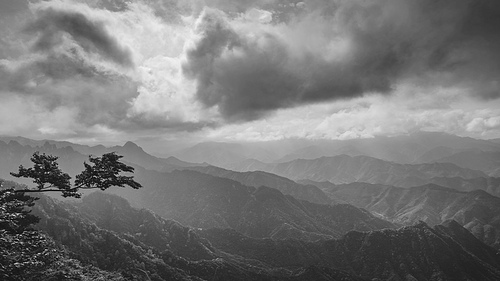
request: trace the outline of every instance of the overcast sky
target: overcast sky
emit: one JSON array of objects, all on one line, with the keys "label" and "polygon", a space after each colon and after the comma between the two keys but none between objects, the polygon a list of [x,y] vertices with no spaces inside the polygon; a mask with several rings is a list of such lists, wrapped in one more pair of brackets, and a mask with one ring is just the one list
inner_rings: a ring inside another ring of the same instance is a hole
[{"label": "overcast sky", "polygon": [[273,0],[217,0],[197,1],[153,0],[131,1],[122,0],[42,1],[0,0],[0,134],[73,141],[87,143],[120,143],[131,140],[157,145],[169,140],[271,140],[294,137],[342,139],[404,134],[419,130],[443,132],[486,139],[500,137],[500,0],[313,0],[300,2]]}]

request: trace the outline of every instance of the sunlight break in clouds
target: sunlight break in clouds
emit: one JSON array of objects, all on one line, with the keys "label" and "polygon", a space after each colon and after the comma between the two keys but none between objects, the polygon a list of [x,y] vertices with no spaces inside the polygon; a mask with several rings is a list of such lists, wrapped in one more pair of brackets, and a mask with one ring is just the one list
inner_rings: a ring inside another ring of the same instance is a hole
[{"label": "sunlight break in clouds", "polygon": [[415,1],[411,0],[337,1],[151,1],[36,1],[2,16],[1,34],[0,57],[1,134],[22,134],[27,136],[85,140],[152,138],[187,138],[225,140],[263,140],[293,137],[318,138],[352,138],[402,134],[418,130],[441,131],[484,138],[500,136],[497,103],[499,94],[500,4],[494,1]]}]

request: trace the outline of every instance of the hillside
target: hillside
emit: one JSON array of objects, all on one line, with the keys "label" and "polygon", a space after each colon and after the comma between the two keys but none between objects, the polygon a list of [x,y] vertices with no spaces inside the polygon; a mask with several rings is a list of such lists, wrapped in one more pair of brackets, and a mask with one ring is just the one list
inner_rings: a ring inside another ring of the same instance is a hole
[{"label": "hillside", "polygon": [[479,190],[468,192],[464,192],[431,184],[419,187],[405,188],[364,183],[353,183],[349,184],[327,186],[323,184],[323,190],[333,197],[348,202],[353,205],[367,210],[392,222],[408,225],[419,221],[423,221],[431,225],[441,224],[447,220],[455,220],[469,230],[479,239],[496,248],[500,248],[500,198],[491,195],[483,191]]},{"label": "hillside", "polygon": [[230,229],[190,229],[170,220],[162,219],[149,211],[134,209],[124,200],[118,197],[98,192],[84,198],[81,203],[65,203],[44,197],[37,202],[35,213],[43,218],[38,228],[46,232],[55,242],[62,246],[76,259],[84,265],[92,264],[98,270],[116,274],[117,280],[289,280],[372,280],[376,278],[383,280],[497,280],[500,276],[500,259],[493,249],[485,245],[452,220],[432,228],[423,223],[394,230],[389,229],[366,232],[352,231],[338,239],[312,242],[291,239],[281,240],[250,238]]},{"label": "hillside", "polygon": [[[63,247],[77,260],[83,264],[91,265],[104,272],[119,274],[117,280],[221,280],[310,280],[310,272],[305,268],[299,267],[295,270],[273,267],[261,262],[232,255],[217,250],[205,239],[198,236],[192,229],[185,227],[174,221],[163,219],[146,210],[133,209],[126,201],[118,197],[101,193],[95,193],[85,198],[81,204],[68,204],[44,197],[37,203],[34,212],[42,218],[37,228],[47,233],[58,245]],[[334,269],[329,269],[325,271],[348,280],[361,280],[361,279]],[[330,280],[325,277],[317,280]],[[312,270],[321,272],[324,270]]]},{"label": "hillside", "polygon": [[269,239],[257,239],[246,237],[234,231],[217,229],[198,231],[202,237],[208,239],[213,246],[223,251],[239,255],[246,258],[255,259],[278,267],[292,267],[304,264],[340,269],[369,280],[498,280],[500,276],[500,258],[493,249],[483,244],[454,221],[450,221],[432,228],[422,222],[412,226],[405,227],[395,230],[390,229],[367,232],[349,232],[340,239],[316,242],[307,242],[295,240],[278,241]]},{"label": "hillside", "polygon": [[498,197],[500,196],[500,177],[482,177],[476,178],[466,179],[459,177],[436,177],[427,180],[423,183],[418,184],[411,182],[404,182],[400,185],[403,187],[409,187],[421,185],[428,183],[434,184],[455,189],[455,190],[464,191],[483,190],[489,193]]},{"label": "hillside", "polygon": [[140,190],[115,189],[111,191],[122,196],[133,202],[135,206],[149,209],[165,218],[173,219],[191,227],[208,228],[214,227],[225,228],[233,228],[251,237],[267,237],[278,236],[284,238],[283,233],[300,234],[305,239],[312,239],[338,237],[350,230],[356,229],[364,231],[389,227],[393,227],[392,224],[377,218],[367,212],[349,205],[337,205],[333,206],[311,203],[285,195],[276,189],[262,186],[258,188],[243,185],[236,181],[188,170],[179,170],[168,173],[162,173],[141,169],[136,169],[136,179],[145,187]]},{"label": "hillside", "polygon": [[213,166],[207,166],[205,167],[190,167],[188,169],[208,174],[219,177],[227,178],[238,182],[244,185],[255,187],[265,186],[277,189],[283,193],[294,197],[297,199],[309,201],[315,203],[324,204],[328,204],[332,202],[325,193],[313,185],[305,185],[299,184],[287,178],[260,171],[248,172],[237,172],[220,168]]}]

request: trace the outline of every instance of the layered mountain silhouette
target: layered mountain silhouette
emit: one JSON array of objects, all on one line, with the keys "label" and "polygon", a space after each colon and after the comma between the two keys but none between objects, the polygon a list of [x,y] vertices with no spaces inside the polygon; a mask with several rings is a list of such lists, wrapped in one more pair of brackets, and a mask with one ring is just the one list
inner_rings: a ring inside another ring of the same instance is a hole
[{"label": "layered mountain silhouette", "polygon": [[22,145],[14,140],[7,143],[0,141],[0,178],[9,179],[14,179],[10,174],[10,172],[14,172],[18,170],[19,165],[23,165],[28,166],[32,165],[30,159],[35,151],[39,151],[41,153],[47,153],[59,157],[58,162],[65,171],[73,175],[84,169],[83,162],[88,161],[88,157],[76,151],[70,147],[58,148],[54,145],[47,142],[41,146],[34,147],[27,145]]},{"label": "layered mountain silhouette", "polygon": [[329,195],[358,207],[366,209],[374,214],[393,222],[406,225],[422,221],[432,225],[440,224],[448,220],[454,220],[469,230],[480,240],[496,248],[500,248],[500,199],[481,190],[464,192],[432,184],[409,188],[402,188],[364,183],[354,183],[338,185],[323,183],[318,185]]},{"label": "layered mountain silhouette", "polygon": [[473,191],[478,189],[483,190],[491,194],[496,196],[500,196],[500,178],[496,177],[481,177],[477,178],[465,179],[461,177],[436,177],[423,181],[416,182],[410,180],[401,184],[402,187],[410,187],[423,185],[429,183],[451,188],[456,190],[463,191]]},{"label": "layered mountain silhouette", "polygon": [[[397,184],[401,187],[407,188],[420,186],[429,184],[433,184],[454,189],[454,190],[467,192],[477,190],[483,190],[495,196],[500,196],[500,178],[496,177],[483,177],[466,179],[461,177],[434,177],[429,179],[415,178],[407,178]],[[314,185],[320,187],[323,191],[323,187],[328,188],[335,184],[328,181],[323,181],[319,182],[310,180],[296,180],[300,183],[306,185]],[[339,198],[331,198],[333,200]]]},{"label": "layered mountain silhouette", "polygon": [[[402,164],[432,163],[439,159],[463,152],[500,152],[500,143],[494,140],[481,140],[442,133],[422,132],[416,132],[408,135],[389,137],[378,136],[373,138],[344,140],[321,140],[291,139],[258,143],[246,142],[239,143],[205,142],[177,151],[171,155],[190,163],[207,163],[229,169],[236,163],[249,159],[256,159],[260,161],[281,163],[299,159],[314,159],[326,156],[330,157],[345,154],[351,156],[358,156],[362,155]],[[71,147],[76,151],[85,155],[97,155],[123,148],[123,146],[106,147],[102,145],[90,146],[63,141],[45,140],[35,140],[19,137],[0,136],[0,141],[7,143],[14,141],[24,146],[40,147],[47,143],[54,145],[58,148]],[[150,164],[155,165],[159,164],[153,160]],[[131,143],[132,151],[135,144]]]},{"label": "layered mountain silhouette", "polygon": [[415,132],[410,134],[392,137],[378,136],[372,138],[341,140],[320,140],[290,139],[259,143],[238,143],[204,142],[177,152],[175,156],[186,161],[200,163],[206,162],[213,165],[231,169],[234,164],[247,159],[256,159],[260,161],[281,163],[301,159],[314,159],[326,156],[330,157],[345,154],[351,156],[363,155],[381,159],[387,161],[405,164],[418,163],[424,154],[431,154],[435,149],[440,147],[448,150],[450,154],[442,154],[441,157],[449,156],[454,153],[468,150],[487,151],[500,151],[500,146],[498,142],[470,138],[435,132]]},{"label": "layered mountain silhouette", "polygon": [[115,152],[123,157],[123,161],[134,164],[149,169],[161,171],[170,171],[187,167],[196,166],[205,166],[208,164],[189,163],[178,159],[174,157],[164,158],[158,158],[147,153],[140,147],[132,142],[127,142],[122,146],[115,146],[107,148],[103,146],[96,146],[92,147],[73,144],[68,142],[62,142],[46,141],[43,143],[22,138],[13,138],[23,140],[24,145],[15,140],[8,141],[8,143],[0,141],[0,177],[10,179],[10,172],[17,171],[19,165],[23,165],[27,166],[31,165],[30,158],[35,151],[53,155],[59,157],[58,162],[63,170],[71,175],[77,174],[84,168],[83,162],[88,160],[88,155],[100,156],[105,153]]},{"label": "layered mountain silhouette", "polygon": [[197,171],[219,177],[227,178],[239,182],[244,185],[256,187],[265,186],[277,189],[278,190],[285,194],[290,195],[298,199],[304,200],[315,203],[326,204],[332,203],[332,200],[320,189],[314,185],[307,185],[299,184],[287,178],[261,171],[249,172],[237,172],[213,166],[206,166],[204,167],[196,166],[194,167],[187,167],[186,169]]},{"label": "layered mountain silhouette", "polygon": [[[37,203],[34,213],[43,218],[37,228],[46,232],[60,247],[64,247],[74,258],[84,264],[91,264],[99,270],[120,280],[267,280],[311,280],[311,275],[327,276],[316,280],[331,280],[331,276],[345,280],[363,280],[339,270],[302,267],[291,269],[273,267],[259,261],[244,258],[225,253],[214,248],[206,239],[199,237],[193,229],[185,227],[174,221],[163,219],[148,211],[134,209],[124,200],[118,197],[97,192],[91,195],[78,204],[63,203],[44,196]],[[118,276],[110,275],[116,272]],[[323,275],[325,271],[328,275]]]},{"label": "layered mountain silhouette", "polygon": [[303,200],[298,200],[275,189],[263,186],[257,188],[243,185],[239,182],[194,171],[186,170],[177,170],[170,173],[163,173],[137,168],[135,178],[145,187],[139,190],[121,189],[113,189],[115,193],[125,197],[138,206],[149,209],[163,217],[174,219],[186,225],[201,228],[232,228],[252,237],[273,237],[277,238],[298,237],[308,240],[325,239],[339,236],[350,230],[368,230],[395,227],[390,223],[378,218],[365,211],[350,205],[326,205],[313,203]]},{"label": "layered mountain silhouette", "polygon": [[[34,213],[43,219],[37,227],[49,236],[55,248],[63,250],[59,256],[60,265],[75,273],[67,275],[106,280],[500,280],[500,197],[500,179],[497,175],[500,146],[497,142],[478,140],[434,133],[419,133],[406,136],[344,141],[285,140],[266,143],[204,143],[178,152],[175,157],[160,158],[150,154],[132,141],[115,147],[88,146],[56,141],[38,141],[21,138],[0,137],[0,178],[12,179],[8,173],[16,171],[19,165],[29,165],[34,150],[58,156],[60,167],[72,175],[81,171],[90,154],[99,155],[112,151],[124,156],[123,160],[135,168],[134,178],[143,185],[143,189],[110,188],[107,193],[97,192],[89,194],[81,201],[61,202],[45,195],[36,202]],[[57,280],[65,271],[56,265],[42,280]],[[5,182],[3,186],[20,186],[13,182]],[[224,168],[208,165],[217,163]]]},{"label": "layered mountain silhouette", "polygon": [[470,151],[464,151],[440,158],[434,160],[434,162],[445,163],[452,163],[458,166],[465,168],[473,169],[477,170],[482,171],[487,175],[491,177],[500,177],[500,151],[496,152],[488,151]]},{"label": "layered mountain silhouette", "polygon": [[455,153],[467,150],[494,151],[498,151],[500,148],[497,143],[488,141],[456,136],[444,133],[422,132],[417,132],[407,135],[392,137],[376,136],[378,137],[363,139],[311,141],[305,146],[296,148],[296,150],[275,161],[278,162],[287,162],[298,159],[313,159],[326,156],[330,157],[345,154],[351,156],[356,156],[363,155],[381,159],[388,161],[407,164],[414,163],[431,162],[433,161],[420,161],[426,155],[430,155],[439,152],[443,153],[441,157],[449,156]]},{"label": "layered mountain silhouette", "polygon": [[80,203],[65,203],[44,196],[36,203],[35,213],[43,218],[38,228],[47,232],[57,244],[62,246],[76,259],[84,264],[91,264],[103,272],[116,272],[126,280],[423,280],[498,280],[500,276],[500,258],[493,249],[485,245],[454,221],[448,221],[433,228],[422,222],[415,225],[394,230],[389,229],[364,232],[352,231],[335,240],[322,240],[314,242],[292,239],[283,240],[251,238],[231,229],[195,229],[186,227],[174,221],[164,219],[148,211],[131,208],[127,202],[116,196],[97,192],[88,196]]},{"label": "layered mountain silhouette", "polygon": [[341,155],[332,157],[323,157],[311,160],[301,159],[283,163],[265,163],[254,160],[249,160],[242,162],[234,167],[234,170],[241,171],[263,171],[275,174],[295,180],[307,179],[317,181],[329,181],[337,184],[355,182],[364,182],[399,186],[403,183],[413,179],[417,181],[424,181],[436,177],[459,177],[467,179],[482,177],[487,177],[487,175],[479,171],[463,168],[451,163],[400,164],[365,156],[357,156],[353,157],[346,155]]},{"label": "layered mountain silhouette", "polygon": [[174,153],[174,155],[183,160],[188,162],[201,163],[208,163],[219,167],[230,168],[235,163],[251,158],[258,159],[264,161],[272,161],[278,157],[272,150],[263,148],[258,145],[249,143],[247,144],[214,142],[204,142]]}]

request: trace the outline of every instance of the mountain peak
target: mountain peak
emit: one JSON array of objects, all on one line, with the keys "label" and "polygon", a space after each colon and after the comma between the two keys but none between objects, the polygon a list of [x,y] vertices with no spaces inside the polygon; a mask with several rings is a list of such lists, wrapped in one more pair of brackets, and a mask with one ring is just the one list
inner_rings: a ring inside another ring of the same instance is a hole
[{"label": "mountain peak", "polygon": [[142,152],[142,148],[133,142],[131,141],[127,141],[123,146],[124,149],[129,150],[141,150]]},{"label": "mountain peak", "polygon": [[22,146],[18,141],[14,140],[10,140],[8,143],[8,145],[17,147],[21,147]]}]

